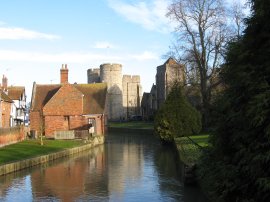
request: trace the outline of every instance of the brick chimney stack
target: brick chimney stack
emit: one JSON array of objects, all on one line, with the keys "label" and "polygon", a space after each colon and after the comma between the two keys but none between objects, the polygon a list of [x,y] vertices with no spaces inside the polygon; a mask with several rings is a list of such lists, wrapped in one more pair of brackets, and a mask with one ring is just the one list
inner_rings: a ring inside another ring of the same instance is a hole
[{"label": "brick chimney stack", "polygon": [[68,71],[67,64],[62,64],[62,68],[60,70],[60,80],[61,84],[68,83]]},{"label": "brick chimney stack", "polygon": [[2,83],[2,89],[3,91],[7,91],[8,84],[8,80],[6,76],[4,75],[3,74]]}]

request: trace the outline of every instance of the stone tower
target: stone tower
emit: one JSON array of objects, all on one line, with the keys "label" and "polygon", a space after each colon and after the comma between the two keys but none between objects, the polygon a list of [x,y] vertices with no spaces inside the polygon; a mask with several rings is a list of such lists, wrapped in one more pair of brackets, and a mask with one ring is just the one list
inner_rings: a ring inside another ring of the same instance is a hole
[{"label": "stone tower", "polygon": [[87,72],[87,77],[88,83],[100,83],[100,70],[99,68],[96,68],[92,69],[88,69]]},{"label": "stone tower", "polygon": [[160,107],[165,101],[172,85],[175,81],[179,82],[184,84],[185,82],[184,65],[177,63],[174,59],[170,58],[162,65],[157,67],[156,79],[157,99],[157,108],[159,109]]},{"label": "stone tower", "polygon": [[140,109],[140,105],[142,97],[142,88],[140,82],[140,76],[136,75],[133,76],[129,75],[124,75],[122,80],[123,98],[124,117],[127,119],[131,117],[133,115],[140,115],[141,113]]},{"label": "stone tower", "polygon": [[123,107],[122,102],[123,104],[122,81],[122,65],[120,64],[110,64],[106,63],[108,64],[101,64],[100,67],[100,82],[105,83],[107,83],[108,91],[107,101],[108,117],[109,120],[118,120],[122,118],[123,116]]}]

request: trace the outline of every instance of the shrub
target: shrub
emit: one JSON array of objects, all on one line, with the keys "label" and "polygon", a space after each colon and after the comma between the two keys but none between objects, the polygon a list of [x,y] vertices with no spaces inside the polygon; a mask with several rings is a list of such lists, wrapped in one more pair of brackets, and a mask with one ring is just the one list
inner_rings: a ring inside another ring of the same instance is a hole
[{"label": "shrub", "polygon": [[155,132],[160,138],[164,142],[169,143],[173,141],[174,137],[189,136],[200,132],[201,128],[201,116],[199,112],[193,107],[191,105],[186,99],[183,95],[182,90],[180,83],[175,82],[172,87],[170,92],[165,102],[157,113],[154,122],[154,126]]}]

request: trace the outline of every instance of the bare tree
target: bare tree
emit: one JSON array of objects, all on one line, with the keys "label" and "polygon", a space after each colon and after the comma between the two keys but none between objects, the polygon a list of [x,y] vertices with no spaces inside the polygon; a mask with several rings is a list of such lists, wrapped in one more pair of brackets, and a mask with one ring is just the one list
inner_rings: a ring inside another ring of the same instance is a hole
[{"label": "bare tree", "polygon": [[186,64],[186,72],[188,76],[190,72],[193,72],[193,77],[196,76],[199,81],[201,97],[202,99],[202,110],[204,127],[207,122],[211,97],[211,92],[213,87],[211,84],[211,77],[216,73],[216,69],[219,67],[223,60],[224,45],[229,34],[227,25],[225,8],[222,0],[174,0],[168,8],[167,16],[175,23],[177,40],[174,49],[175,53],[177,51],[180,57],[181,62]]},{"label": "bare tree", "polygon": [[241,1],[234,1],[232,5],[232,9],[231,12],[230,12],[232,16],[231,15],[232,20],[232,24],[234,35],[235,36],[239,39],[240,38],[245,27],[244,20],[244,19],[246,16],[244,12],[244,11],[246,7],[239,2]]}]

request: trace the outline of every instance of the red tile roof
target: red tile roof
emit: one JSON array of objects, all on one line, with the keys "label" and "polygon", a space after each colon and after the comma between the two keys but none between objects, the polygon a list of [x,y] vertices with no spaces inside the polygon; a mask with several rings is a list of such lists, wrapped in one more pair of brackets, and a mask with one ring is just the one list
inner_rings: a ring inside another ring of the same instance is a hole
[{"label": "red tile roof", "polygon": [[8,88],[8,96],[13,100],[19,100],[24,92],[25,92],[25,87],[21,86],[11,86],[9,87]]},{"label": "red tile roof", "polygon": [[[83,114],[103,114],[105,109],[106,101],[107,89],[107,85],[104,83],[98,83],[94,84],[72,84],[75,88],[79,90],[84,95],[83,110],[84,108]],[[47,85],[42,85],[36,84],[33,88],[32,98],[31,109],[33,111],[38,111],[42,109],[46,104],[55,94],[61,87],[62,86],[61,84]]]},{"label": "red tile roof", "polygon": [[31,110],[36,111],[38,111],[42,109],[45,105],[52,97],[60,88],[61,86],[60,84],[46,85],[41,85],[37,84],[33,86],[32,98],[31,109]]},{"label": "red tile roof", "polygon": [[74,88],[75,87],[84,94],[84,114],[103,114],[105,109],[106,99],[107,89],[107,85],[104,83],[98,83],[94,84],[74,84]]},{"label": "red tile roof", "polygon": [[13,102],[11,98],[10,100],[10,97],[3,92],[1,91],[0,90],[1,98],[0,100],[4,100],[3,101],[12,103]]}]

